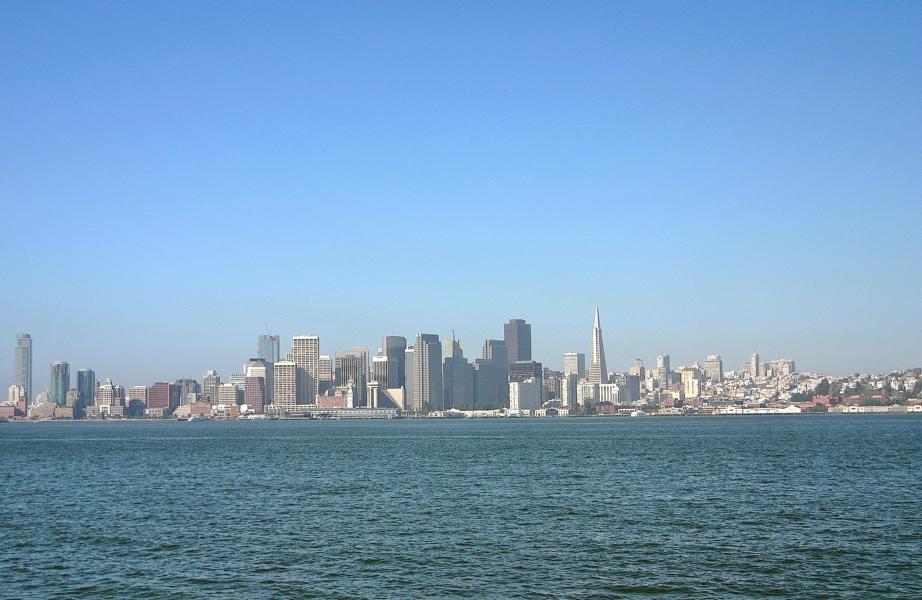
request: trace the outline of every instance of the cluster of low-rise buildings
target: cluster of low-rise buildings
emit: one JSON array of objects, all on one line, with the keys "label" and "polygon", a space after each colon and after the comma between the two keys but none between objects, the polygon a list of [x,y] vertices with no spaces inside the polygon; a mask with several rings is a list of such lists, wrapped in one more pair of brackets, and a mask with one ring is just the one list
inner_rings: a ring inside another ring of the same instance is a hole
[{"label": "cluster of low-rise buildings", "polygon": [[453,334],[443,342],[437,334],[419,333],[413,338],[385,335],[375,356],[364,347],[355,347],[332,355],[322,354],[318,335],[293,336],[289,352],[281,355],[278,335],[259,335],[256,356],[244,361],[241,370],[224,378],[212,369],[200,379],[187,378],[125,388],[108,378],[98,382],[94,370],[81,368],[72,382],[69,363],[61,361],[50,364],[50,389],[32,397],[32,338],[27,334],[17,335],[13,383],[0,407],[1,419],[116,419],[131,418],[224,419],[454,417],[496,417],[602,415],[708,415],[791,414],[825,412],[922,412],[922,377],[919,369],[876,376],[864,374],[839,379],[797,370],[793,359],[762,360],[757,352],[740,368],[725,371],[721,355],[711,354],[704,361],[672,368],[669,354],[658,355],[650,367],[638,357],[624,373],[607,370],[599,312],[596,308],[589,357],[579,352],[564,352],[562,372],[551,369],[532,359],[530,323],[514,318],[504,325],[502,338],[484,340],[478,359],[465,358],[463,343]]}]

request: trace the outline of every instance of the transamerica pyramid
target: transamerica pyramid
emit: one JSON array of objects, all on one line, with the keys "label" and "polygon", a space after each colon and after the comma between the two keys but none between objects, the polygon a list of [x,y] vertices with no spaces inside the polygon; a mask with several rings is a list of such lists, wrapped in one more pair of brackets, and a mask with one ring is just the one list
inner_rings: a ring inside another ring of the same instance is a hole
[{"label": "transamerica pyramid", "polygon": [[606,365],[600,320],[599,308],[596,306],[592,337],[591,358],[589,369],[589,383],[593,383],[597,384],[608,383],[608,374]]}]

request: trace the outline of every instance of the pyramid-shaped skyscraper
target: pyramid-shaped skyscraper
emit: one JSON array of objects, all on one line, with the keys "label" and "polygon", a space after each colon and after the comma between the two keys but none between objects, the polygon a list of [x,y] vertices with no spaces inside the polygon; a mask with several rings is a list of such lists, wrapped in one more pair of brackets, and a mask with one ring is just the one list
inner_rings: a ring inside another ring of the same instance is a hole
[{"label": "pyramid-shaped skyscraper", "polygon": [[589,369],[589,383],[601,384],[608,382],[608,374],[606,365],[600,320],[599,308],[596,306],[592,337],[591,358]]}]

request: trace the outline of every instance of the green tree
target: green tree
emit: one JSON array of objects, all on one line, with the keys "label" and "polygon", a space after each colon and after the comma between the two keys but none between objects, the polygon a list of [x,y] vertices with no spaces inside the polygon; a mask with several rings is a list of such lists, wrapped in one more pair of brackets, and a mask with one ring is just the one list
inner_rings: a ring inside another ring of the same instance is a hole
[{"label": "green tree", "polygon": [[823,378],[817,386],[815,390],[815,394],[820,395],[828,395],[830,392],[830,384],[827,378]]}]

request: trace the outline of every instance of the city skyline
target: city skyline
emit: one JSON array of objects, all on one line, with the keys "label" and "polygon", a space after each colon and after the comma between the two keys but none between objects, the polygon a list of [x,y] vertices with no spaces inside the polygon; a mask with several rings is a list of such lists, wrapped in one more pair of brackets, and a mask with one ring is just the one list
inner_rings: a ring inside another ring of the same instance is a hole
[{"label": "city skyline", "polygon": [[[337,363],[330,365],[331,372],[342,368],[342,361],[362,352],[360,372],[374,375],[373,359],[380,357],[403,358],[405,348],[411,349],[419,335],[423,340],[434,339],[438,345],[436,352],[441,357],[443,346],[450,349],[464,343],[465,338],[457,336],[453,327],[449,335],[420,333],[406,337],[394,334],[380,335],[378,345],[362,346],[351,345],[345,348],[331,349],[322,336],[303,333],[287,337],[280,334],[257,334],[249,352],[242,350],[237,356],[247,356],[247,360],[259,360],[266,354],[281,361],[290,361],[302,371],[297,380],[302,388],[298,393],[299,397],[313,397],[320,392],[322,363],[324,359]],[[597,305],[594,310],[590,342],[583,348],[562,349],[553,356],[530,358],[550,370],[565,372],[569,355],[577,355],[590,381],[602,373],[593,374],[592,359],[597,345],[605,375],[612,373],[629,373],[637,360],[643,361],[648,371],[665,360],[665,368],[669,372],[672,353],[662,352],[653,357],[633,355],[628,365],[607,365],[600,321],[600,311]],[[242,374],[248,367],[240,368],[241,358],[222,369],[212,365],[197,372],[184,372],[128,381],[127,385],[172,381],[187,378],[194,380],[216,373],[225,380],[233,373]],[[47,389],[33,383],[33,397],[43,392],[63,398],[63,394],[74,385],[66,385],[53,393],[56,365],[62,365],[68,382],[71,370],[78,375],[87,371],[95,377],[99,370],[92,365],[77,364],[64,358],[50,362]],[[761,364],[759,352],[750,353],[744,360],[724,362],[720,353],[709,352],[674,363],[680,365],[700,364],[703,369],[713,359],[719,362],[721,371],[745,371]],[[513,318],[499,328],[508,336],[511,327],[523,327],[529,349],[533,343],[531,322],[520,318]],[[807,368],[800,369],[837,377],[860,373],[880,374],[914,367],[908,366],[882,371],[860,370],[844,373],[834,373]],[[30,367],[34,338],[30,333],[20,332],[16,335],[14,348],[19,352],[24,338],[28,341]],[[474,349],[463,358],[473,366],[479,357],[477,341],[468,340],[469,348]],[[791,359],[795,354],[770,355],[768,360]],[[122,375],[107,373],[106,378],[124,383]],[[21,358],[18,353],[11,370],[18,373]],[[364,385],[356,398],[364,403],[365,397]],[[397,352],[387,350],[402,339],[405,346],[393,346]],[[19,376],[11,376],[10,383],[17,384]],[[500,339],[504,351],[508,351],[506,344]],[[483,344],[495,341],[488,337]],[[489,352],[484,346],[483,357]],[[508,357],[510,367],[514,361]]]},{"label": "city skyline", "polygon": [[[833,373],[898,369],[922,363],[917,295],[901,286],[922,279],[921,197],[922,113],[922,4],[707,4],[685,12],[667,3],[544,4],[529,6],[466,3],[445,20],[442,6],[411,3],[369,7],[341,4],[111,6],[103,4],[10,3],[0,24],[1,74],[8,90],[0,116],[5,232],[0,241],[9,293],[0,296],[0,340],[25,330],[34,336],[35,390],[47,388],[47,364],[59,360],[137,381],[232,367],[255,333],[318,334],[328,348],[377,347],[379,335],[455,331],[466,340],[501,339],[497,325],[519,314],[535,326],[532,355],[548,361],[565,349],[586,351],[583,304],[599,304],[605,317],[610,369],[665,352],[684,363],[717,351],[733,366],[755,351],[765,356],[795,356],[803,368]],[[0,344],[0,365],[12,364],[10,344]]]},{"label": "city skyline", "polygon": [[793,358],[764,359],[755,351],[739,369],[725,369],[722,356],[710,353],[704,360],[675,366],[669,353],[658,354],[651,369],[638,356],[627,371],[607,370],[599,306],[594,307],[589,368],[585,370],[585,354],[566,350],[562,355],[563,370],[546,367],[532,355],[532,325],[522,318],[513,318],[503,325],[504,340],[485,339],[478,359],[465,358],[463,341],[453,332],[444,342],[437,333],[417,333],[411,348],[403,336],[384,335],[374,357],[366,346],[323,355],[319,335],[293,335],[289,353],[280,354],[280,335],[258,334],[255,357],[248,358],[240,371],[226,373],[224,381],[216,370],[207,370],[200,385],[194,376],[127,387],[108,378],[97,381],[94,369],[77,370],[76,387],[71,388],[71,364],[60,360],[50,364],[50,387],[30,403],[22,375],[32,337],[20,332],[15,339],[17,377],[0,409],[4,419],[27,416],[32,419],[163,418],[270,419],[305,418],[368,418],[472,416],[489,417],[514,416],[552,417],[576,415],[693,415],[792,414],[824,412],[922,412],[922,399],[913,396],[922,391],[921,368],[841,378],[797,369]]},{"label": "city skyline", "polygon": [[922,0],[875,2],[466,0],[462,2],[253,0],[128,2],[7,0],[0,7],[0,270],[0,463],[5,597],[314,597],[360,598],[809,597],[897,598],[922,596],[918,551],[922,439]]}]

